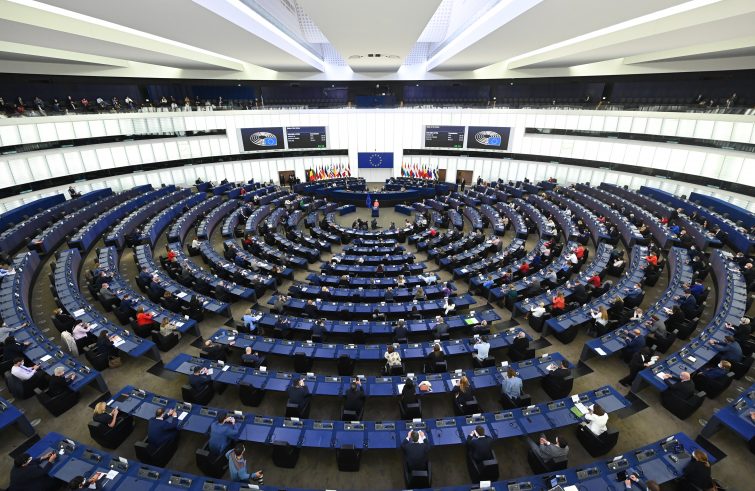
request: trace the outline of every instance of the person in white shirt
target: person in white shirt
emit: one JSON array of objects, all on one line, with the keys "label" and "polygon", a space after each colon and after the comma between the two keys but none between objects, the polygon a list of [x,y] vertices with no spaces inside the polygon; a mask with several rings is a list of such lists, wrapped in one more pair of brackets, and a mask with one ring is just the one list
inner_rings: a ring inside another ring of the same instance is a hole
[{"label": "person in white shirt", "polygon": [[574,250],[572,250],[567,256],[567,260],[570,265],[575,265],[579,262],[578,261],[576,254]]},{"label": "person in white shirt", "polygon": [[443,308],[444,308],[445,315],[448,315],[449,312],[455,309],[455,306],[452,301],[449,300],[449,297],[445,297],[444,300],[444,304]]},{"label": "person in white shirt", "polygon": [[192,241],[191,246],[194,249],[199,249],[201,245],[201,243],[198,238],[195,237]]},{"label": "person in white shirt", "polygon": [[536,306],[532,307],[531,311],[531,315],[536,318],[540,318],[546,311],[544,302],[539,302]]},{"label": "person in white shirt", "polygon": [[384,355],[386,361],[386,365],[385,369],[386,373],[389,373],[392,367],[400,366],[402,363],[402,361],[399,353],[395,350],[393,345],[388,345],[387,350]]},{"label": "person in white shirt", "polygon": [[485,335],[476,338],[473,348],[476,352],[472,356],[481,362],[487,359],[489,355],[490,345],[488,341]]},{"label": "person in white shirt", "polygon": [[23,358],[16,358],[11,369],[11,374],[18,379],[22,381],[28,381],[35,388],[45,389],[48,384],[46,373],[38,370],[40,366],[36,365],[29,367],[25,367]]},{"label": "person in white shirt", "polygon": [[80,322],[73,328],[72,333],[75,342],[80,352],[82,352],[84,347],[94,344],[97,340],[96,336],[91,332],[92,329],[87,322]]},{"label": "person in white shirt", "polygon": [[605,411],[599,404],[594,404],[585,416],[587,423],[583,423],[584,427],[590,430],[594,435],[598,436],[607,431],[607,422],[609,418],[608,414]]}]

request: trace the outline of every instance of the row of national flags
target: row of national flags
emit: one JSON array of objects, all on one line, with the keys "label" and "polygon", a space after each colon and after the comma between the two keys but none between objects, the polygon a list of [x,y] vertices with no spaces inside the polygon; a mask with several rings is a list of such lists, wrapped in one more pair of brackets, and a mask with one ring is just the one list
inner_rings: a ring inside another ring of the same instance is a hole
[{"label": "row of national flags", "polygon": [[425,179],[438,179],[438,168],[436,167],[432,168],[426,164],[421,164],[414,163],[414,164],[403,162],[401,169],[401,177],[409,177]]},{"label": "row of national flags", "polygon": [[346,177],[351,177],[350,167],[348,164],[338,163],[333,164],[325,164],[316,166],[312,169],[307,170],[307,181],[311,182],[319,180]]}]

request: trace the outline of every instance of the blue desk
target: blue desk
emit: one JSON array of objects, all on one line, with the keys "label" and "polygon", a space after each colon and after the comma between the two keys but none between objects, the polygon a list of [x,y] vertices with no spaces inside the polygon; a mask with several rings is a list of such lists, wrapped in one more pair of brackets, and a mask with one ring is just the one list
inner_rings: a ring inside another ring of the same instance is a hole
[{"label": "blue desk", "polygon": [[646,384],[664,392],[669,386],[657,376],[661,373],[673,375],[677,377],[684,371],[693,374],[705,366],[717,355],[718,351],[708,343],[713,340],[723,343],[725,336],[733,334],[724,324],[738,325],[742,317],[746,314],[747,286],[739,268],[729,253],[716,250],[711,254],[711,268],[717,283],[718,300],[714,316],[705,328],[678,351],[670,354],[650,368],[643,369],[635,379],[632,390],[638,393]]},{"label": "blue desk", "polygon": [[[329,289],[328,299],[340,302],[359,302],[376,303],[385,301],[386,290],[382,288],[352,288],[334,287]],[[324,287],[303,283],[295,283],[289,287],[288,294],[297,298],[312,299],[323,298],[324,296],[322,289]],[[413,289],[404,287],[394,289],[393,294],[394,296],[393,301],[402,302],[411,302],[414,297]],[[423,289],[428,299],[442,298],[444,294],[444,284],[432,284]],[[456,287],[452,284],[451,289],[455,291]]]},{"label": "blue desk", "polygon": [[[486,428],[486,433],[497,439],[519,436],[571,426],[583,421],[570,411],[575,405],[574,399],[587,406],[598,403],[609,413],[628,407],[631,403],[609,385],[566,398],[521,409],[469,416],[462,416],[432,420],[412,421],[368,421],[356,423],[337,421],[303,419],[293,420],[281,417],[259,416],[243,414],[236,417],[240,422],[239,439],[270,445],[275,440],[284,440],[295,446],[326,449],[339,448],[345,432],[349,432],[348,442],[355,444],[355,448],[399,448],[409,429],[424,430],[433,446],[458,445],[466,442],[466,437],[476,425],[481,425]],[[157,407],[171,408],[178,407],[177,411],[187,413],[179,424],[179,429],[205,435],[212,420],[223,410],[192,405],[188,407],[181,402],[128,386],[112,396],[109,404],[125,414],[129,414],[141,419],[151,419]]]},{"label": "blue desk", "polygon": [[98,335],[103,331],[107,332],[108,336],[117,335],[120,339],[114,341],[114,345],[121,353],[133,357],[138,357],[146,354],[156,361],[160,361],[160,356],[156,346],[151,340],[142,339],[126,329],[119,327],[98,311],[86,300],[79,289],[78,278],[80,272],[82,258],[78,249],[72,249],[59,252],[54,271],[54,287],[62,307],[72,317],[79,321],[87,322],[92,329],[92,334]]},{"label": "blue desk", "polygon": [[[241,491],[250,489],[247,484],[220,479],[210,478],[174,470],[152,466],[107,453],[97,448],[72,440],[61,434],[53,432],[46,435],[29,448],[30,454],[35,458],[51,451],[58,452],[58,456],[54,463],[47,464],[43,467],[50,476],[66,483],[74,477],[81,475],[88,478],[97,472],[105,474],[111,471],[117,472],[112,479],[102,478],[98,482],[98,489],[109,491],[121,490],[126,491]],[[262,491],[275,491],[279,487],[271,486],[259,486]]]},{"label": "blue desk", "polygon": [[34,201],[22,205],[0,214],[0,230],[4,230],[20,223],[28,217],[32,217],[67,200],[63,194],[57,194],[51,196],[40,198]]},{"label": "blue desk", "polygon": [[394,240],[399,242],[403,242],[405,237],[414,233],[427,227],[427,222],[421,214],[417,214],[414,218],[414,223],[397,230],[384,229],[377,231],[369,231],[343,227],[337,223],[333,212],[328,212],[325,217],[325,222],[327,225],[327,230],[336,234],[346,243],[351,240],[355,239],[368,240]]},{"label": "blue desk", "polygon": [[668,316],[664,309],[671,308],[676,302],[675,297],[681,295],[685,289],[684,285],[692,283],[693,271],[689,263],[689,255],[686,249],[673,246],[668,255],[668,263],[670,279],[667,287],[657,302],[646,309],[642,317],[638,320],[627,323],[622,328],[587,342],[584,347],[581,356],[582,361],[596,355],[603,357],[610,356],[623,349],[627,344],[623,337],[625,332],[638,328],[644,336],[648,333],[645,323],[654,315],[662,320],[666,320]]},{"label": "blue desk", "polygon": [[[3,216],[9,215],[13,220],[7,219],[5,228],[0,235],[0,251],[10,256],[27,242],[29,236],[39,229],[46,228],[52,223],[76,211],[88,203],[83,198],[79,198],[66,201],[63,195],[55,195],[23,206],[7,212]],[[36,205],[41,200],[41,205],[49,201],[49,208],[44,208],[32,214],[26,214],[38,209]],[[21,215],[12,215],[17,210]],[[15,219],[19,220],[14,224]]]},{"label": "blue desk", "polygon": [[[374,310],[379,308],[380,312],[391,318],[405,318],[409,316],[415,307],[421,316],[445,315],[444,299],[420,301],[385,303],[387,302],[373,303],[360,303],[325,301],[318,300],[314,302],[318,312],[324,317],[341,314],[347,312],[355,318],[371,318]],[[477,303],[475,299],[469,294],[449,298],[453,302],[457,311],[464,310]],[[297,313],[303,312],[307,301],[299,298],[290,298],[284,303],[287,310]],[[273,305],[278,296],[274,294],[268,301],[268,305]]]},{"label": "blue desk", "polygon": [[599,221],[596,215],[581,204],[576,202],[562,194],[547,190],[546,194],[550,199],[566,207],[572,211],[573,215],[582,220],[589,230],[594,244],[597,244],[602,241],[611,240],[605,224]]},{"label": "blue desk", "polygon": [[639,231],[639,229],[625,217],[605,203],[591,196],[573,188],[562,188],[563,192],[578,203],[583,205],[594,212],[606,217],[607,221],[614,225],[617,229],[626,248],[631,248],[636,244],[645,244],[646,240]]},{"label": "blue desk", "polygon": [[120,221],[105,237],[104,242],[106,245],[115,246],[119,251],[123,249],[125,245],[127,236],[131,234],[144,222],[149,218],[162,211],[173,204],[189,196],[192,192],[187,189],[180,189],[159,198],[150,201],[131,213]]},{"label": "blue desk", "polygon": [[205,193],[200,192],[189,196],[163,210],[147,222],[142,229],[142,241],[147,241],[153,248],[160,235],[163,231],[182,211],[185,206],[191,207],[204,200],[206,197]]},{"label": "blue desk", "polygon": [[0,397],[0,430],[14,424],[20,432],[29,437],[33,436],[37,432],[23,413],[4,398]]},{"label": "blue desk", "polygon": [[166,195],[175,190],[175,185],[168,186],[154,190],[150,185],[139,194],[120,204],[106,211],[93,219],[87,224],[78,230],[68,241],[68,246],[72,248],[77,248],[83,252],[88,251],[100,238],[103,233],[110,227],[130,213],[139,208],[146,203],[156,200]]},{"label": "blue desk", "polygon": [[413,209],[409,206],[398,204],[399,205],[395,205],[394,209],[397,213],[401,213],[408,216],[409,214],[410,216],[413,211]]},{"label": "blue desk", "polygon": [[[605,242],[601,242],[590,264],[585,270],[580,272],[576,278],[561,285],[547,293],[542,294],[515,302],[513,315],[522,315],[530,311],[542,302],[547,307],[551,305],[553,298],[559,293],[563,293],[568,302],[573,292],[572,286],[577,280],[584,284],[594,275],[598,275],[602,276],[608,264],[613,247]],[[528,286],[524,279],[519,281],[512,283],[517,291],[518,295]]]},{"label": "blue desk", "polygon": [[162,289],[169,292],[180,302],[188,306],[194,297],[197,297],[202,306],[202,310],[209,313],[231,317],[230,306],[228,303],[217,300],[211,297],[200,294],[181,284],[175,280],[164,270],[158,267],[154,261],[153,252],[147,244],[138,245],[134,250],[134,259],[140,270],[145,267],[149,273]]},{"label": "blue desk", "polygon": [[[214,289],[221,280],[219,277],[206,271],[193,262],[184,252],[182,244],[178,243],[171,243],[167,246],[176,253],[176,259],[182,266],[190,271],[195,283],[205,283]],[[239,285],[232,281],[228,281],[231,292],[235,297],[241,298],[247,300],[254,298],[255,294],[254,289]]]},{"label": "blue desk", "polygon": [[[265,371],[243,366],[228,364],[220,364],[214,361],[185,354],[180,354],[165,364],[166,370],[187,375],[192,374],[194,367],[199,366],[211,370],[209,376],[214,382],[229,385],[249,384],[256,388],[278,392],[285,392],[291,384],[293,379],[303,375],[287,372]],[[461,370],[440,374],[416,374],[413,379],[416,385],[426,381],[432,385],[432,393],[422,395],[442,394],[451,394],[460,376],[467,375],[474,390],[493,388],[499,389],[509,365],[472,370]],[[354,376],[327,376],[306,374],[305,381],[311,394],[317,396],[344,397],[353,380]],[[368,397],[398,397],[407,378],[403,376],[368,376],[363,378],[361,386]],[[518,372],[523,381],[539,380],[549,374],[548,366],[560,364],[564,358],[560,353],[554,353],[518,363],[511,363],[510,367]],[[311,345],[308,350],[305,346],[291,351],[290,355],[299,352],[316,352],[319,348]],[[229,343],[227,333],[219,336],[217,332],[213,339],[224,339]],[[341,346],[336,352],[342,351],[347,348]],[[238,337],[230,336],[235,341]]]},{"label": "blue desk", "polygon": [[[194,195],[192,200],[187,200],[182,209],[176,206],[166,211],[172,218],[170,220],[175,220],[168,230],[167,238],[169,242],[178,242],[182,243],[186,242],[186,237],[193,229],[195,223],[200,216],[219,206],[223,201],[222,197],[218,196],[213,196],[206,199],[204,196]],[[187,207],[189,207],[187,212],[182,211]]]},{"label": "blue desk", "polygon": [[516,258],[524,256],[525,239],[516,238],[502,251],[494,255],[464,266],[453,269],[454,278],[470,278],[470,282],[474,280],[476,275],[483,275],[495,269],[504,267]]},{"label": "blue desk", "polygon": [[[383,361],[387,345],[369,344],[368,345],[315,343],[311,341],[293,341],[276,338],[270,338],[260,335],[240,333],[220,328],[212,337],[213,341],[230,346],[242,350],[249,347],[261,353],[289,356],[297,352],[305,352],[311,359],[336,359],[344,354],[353,360],[370,361]],[[395,348],[403,360],[424,360],[437,343],[446,356],[470,356],[475,352],[473,339],[457,339],[445,341],[400,344]],[[488,340],[491,352],[498,349],[508,348],[518,334],[522,332],[522,328],[511,328],[506,330],[489,335]],[[342,322],[330,321],[331,332],[346,332],[355,327],[348,321]],[[530,360],[528,364],[522,364],[522,368],[538,365],[537,360]],[[373,334],[380,333],[378,326],[374,326]],[[259,325],[264,325],[265,318],[259,318]],[[456,322],[466,325],[462,320],[457,318]],[[363,327],[358,322],[356,328]],[[562,356],[556,353],[552,356]],[[448,322],[455,322],[449,318]],[[531,339],[527,334],[527,340]]]},{"label": "blue desk", "polygon": [[[196,231],[196,236],[202,240],[208,240],[218,223],[227,215],[239,207],[240,202],[236,200],[232,199],[219,205],[215,204],[211,209],[211,210],[199,224]],[[182,235],[185,237],[186,233]]]},{"label": "blue desk", "polygon": [[[393,334],[393,324],[388,322],[374,322],[366,320],[360,321],[326,321],[325,326],[326,332],[343,333],[353,333],[359,330],[366,334]],[[500,316],[491,309],[480,312],[470,312],[466,314],[444,317],[445,322],[449,325],[449,330],[473,327],[485,320],[489,323],[500,320]],[[434,319],[425,319],[421,320],[406,320],[408,332],[425,332],[432,331],[436,323]],[[311,331],[312,319],[285,316],[290,320],[291,329]],[[276,325],[278,316],[266,312],[259,321],[259,325],[272,329]]]},{"label": "blue desk", "polygon": [[741,396],[725,406],[716,410],[705,426],[701,431],[701,435],[707,438],[711,437],[723,426],[728,428],[748,442],[752,450],[755,439],[755,423],[750,416],[755,410],[755,385],[751,385],[748,389],[743,392]]},{"label": "blue desk", "polygon": [[746,255],[750,253],[755,247],[755,236],[749,235],[746,230],[738,226],[733,222],[723,217],[714,211],[687,200],[684,200],[664,191],[658,189],[642,186],[640,189],[640,193],[654,198],[659,201],[684,210],[690,217],[694,214],[698,215],[701,219],[707,220],[710,226],[717,226],[727,234],[727,243],[738,251],[742,252]]},{"label": "blue desk", "polygon": [[[326,285],[330,287],[341,286],[347,286],[351,288],[385,288],[389,286],[397,288],[398,276],[392,276],[380,278],[368,277],[356,277],[350,276],[347,283],[341,283],[341,276],[311,273],[305,279],[313,285]],[[405,276],[405,287],[414,289],[418,284],[425,287],[437,282],[440,278],[433,273],[423,275],[413,275]]]},{"label": "blue desk", "polygon": [[547,335],[551,330],[557,333],[561,333],[571,329],[575,329],[592,319],[589,311],[598,310],[602,306],[608,308],[613,299],[617,297],[625,298],[628,288],[644,279],[644,268],[646,264],[644,258],[649,250],[644,246],[636,246],[632,248],[630,263],[626,269],[628,273],[624,275],[615,283],[611,289],[599,297],[594,299],[577,309],[546,321],[543,328],[543,335]]},{"label": "blue desk", "polygon": [[642,222],[652,234],[654,238],[661,248],[667,249],[673,245],[677,239],[675,234],[672,233],[667,226],[663,224],[652,214],[644,208],[633,203],[613,193],[612,189],[607,191],[604,183],[597,188],[593,188],[580,183],[576,185],[576,189],[592,196],[612,206],[616,209],[625,209],[625,214],[633,213],[636,221]]},{"label": "blue desk", "polygon": [[64,377],[74,373],[75,377],[68,387],[77,392],[93,382],[102,393],[108,390],[101,373],[82,364],[79,360],[64,352],[36,326],[30,313],[29,302],[33,280],[38,274],[41,261],[39,255],[33,251],[17,254],[13,261],[14,274],[3,277],[0,283],[0,312],[7,325],[12,327],[27,324],[23,327],[18,327],[14,333],[16,340],[21,343],[29,343],[24,353],[27,358],[51,376],[58,367],[64,368]]},{"label": "blue desk", "polygon": [[67,216],[63,220],[57,221],[41,232],[28,243],[28,248],[36,251],[43,255],[53,250],[72,232],[101,213],[133,197],[142,191],[136,188],[113,195],[109,188],[106,189],[111,192],[106,196],[82,208]]},{"label": "blue desk", "polygon": [[119,267],[119,255],[117,250],[113,247],[104,247],[99,249],[98,254],[98,267],[112,278],[108,281],[111,291],[122,301],[124,296],[128,295],[134,303],[133,309],[136,310],[141,307],[147,312],[152,313],[154,322],[161,323],[163,318],[166,318],[177,327],[178,331],[185,334],[190,331],[197,336],[201,335],[197,324],[194,320],[173,312],[158,305],[152,302],[132,289],[129,282],[122,277]]},{"label": "blue desk", "polygon": [[377,200],[382,204],[388,206],[401,203],[421,201],[423,199],[432,197],[436,195],[436,188],[414,188],[401,191],[359,191],[334,188],[320,188],[302,191],[306,194],[310,194],[317,197],[324,197],[333,202],[361,205],[366,203],[368,193],[372,201]]},{"label": "blue desk", "polygon": [[[218,271],[220,275],[234,280],[232,289],[232,294],[239,296],[246,295],[245,287],[251,287],[253,292],[259,297],[264,291],[277,285],[276,279],[271,275],[259,274],[238,266],[222,257],[207,241],[202,241],[199,250],[205,262],[209,264],[214,271]],[[216,280],[212,283],[214,288],[218,281]]]},{"label": "blue desk", "polygon": [[293,269],[279,264],[274,264],[252,254],[241,247],[237,241],[230,239],[223,242],[224,250],[224,254],[226,258],[235,262],[240,259],[244,262],[243,266],[256,272],[262,272],[282,278],[293,280]]},{"label": "blue desk", "polygon": [[755,225],[755,214],[745,209],[718,198],[696,192],[690,194],[689,199],[722,215],[728,215],[734,221],[741,221],[744,226],[748,228]]}]

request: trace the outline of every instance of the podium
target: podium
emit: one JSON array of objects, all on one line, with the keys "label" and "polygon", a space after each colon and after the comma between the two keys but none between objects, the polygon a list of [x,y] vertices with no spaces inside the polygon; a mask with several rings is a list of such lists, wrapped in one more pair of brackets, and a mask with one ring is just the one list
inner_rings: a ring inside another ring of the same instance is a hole
[{"label": "podium", "polygon": [[373,207],[372,209],[371,216],[374,217],[379,217],[379,207]]}]

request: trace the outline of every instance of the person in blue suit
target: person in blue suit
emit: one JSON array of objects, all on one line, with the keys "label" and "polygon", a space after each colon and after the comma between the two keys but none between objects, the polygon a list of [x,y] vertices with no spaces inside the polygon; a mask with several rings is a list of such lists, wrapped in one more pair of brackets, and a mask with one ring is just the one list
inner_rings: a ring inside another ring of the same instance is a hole
[{"label": "person in blue suit", "polygon": [[214,456],[219,456],[227,449],[237,435],[239,430],[239,426],[233,416],[220,413],[216,421],[211,424],[210,429],[209,442],[208,446],[210,453]]},{"label": "person in blue suit", "polygon": [[189,384],[195,392],[195,393],[199,393],[206,389],[212,383],[212,379],[207,373],[207,369],[198,365],[193,367],[192,372],[189,376]]},{"label": "person in blue suit", "polygon": [[719,359],[724,359],[733,362],[741,362],[744,356],[740,345],[733,336],[726,335],[723,342],[712,339],[708,342],[718,353]]},{"label": "person in blue suit", "polygon": [[704,390],[710,382],[718,382],[727,378],[727,374],[731,371],[731,364],[728,360],[723,360],[716,365],[702,369],[693,377],[693,382],[698,390]]},{"label": "person in blue suit", "polygon": [[152,452],[178,437],[178,426],[179,420],[176,418],[177,412],[173,409],[166,411],[162,408],[158,408],[155,413],[155,417],[148,422],[148,449]]}]

